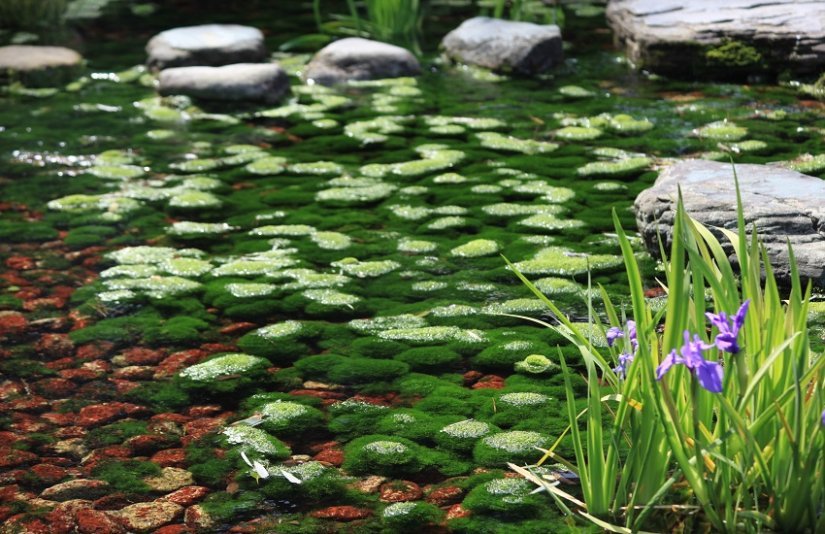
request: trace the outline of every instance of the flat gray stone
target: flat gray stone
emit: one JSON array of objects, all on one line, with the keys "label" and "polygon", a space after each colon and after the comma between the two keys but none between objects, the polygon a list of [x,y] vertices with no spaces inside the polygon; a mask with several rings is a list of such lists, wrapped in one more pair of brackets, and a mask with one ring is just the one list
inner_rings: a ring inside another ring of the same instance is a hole
[{"label": "flat gray stone", "polygon": [[159,78],[159,90],[161,95],[183,94],[196,98],[211,100],[250,101],[273,103],[280,101],[289,91],[289,80],[284,70],[277,63],[243,63],[217,67],[199,66],[169,68],[161,71]]},{"label": "flat gray stone", "polygon": [[416,57],[409,51],[403,48],[385,43],[361,38],[346,38],[334,42],[319,50],[306,67],[303,76],[305,81],[328,86],[343,83],[349,80],[366,80],[414,76],[421,73],[421,67]]},{"label": "flat gray stone", "polygon": [[48,83],[50,79],[58,82],[70,77],[83,61],[82,55],[73,50],[66,47],[21,45],[0,46],[0,72],[10,72],[20,78],[26,83],[35,82]]},{"label": "flat gray stone", "polygon": [[184,66],[216,66],[240,63],[251,63],[264,61],[267,56],[263,34],[256,28],[238,25],[209,24],[205,25],[176,28],[164,31],[153,37],[146,46],[148,57],[147,63],[150,67],[161,69]]},{"label": "flat gray stone", "polygon": [[721,45],[727,40],[739,41],[755,48],[762,56],[761,66],[774,70],[790,69],[797,72],[819,72],[825,65],[825,0],[673,0],[611,0],[606,11],[608,23],[616,34],[617,40],[624,43],[629,59],[639,67],[662,73],[690,76],[716,66],[719,74],[725,74],[724,65],[717,65],[705,55],[709,48]]},{"label": "flat gray stone", "polygon": [[464,22],[445,36],[441,45],[448,57],[462,63],[484,67],[492,70],[513,72],[525,75],[531,75],[543,72],[563,62],[563,54],[561,34],[558,25],[540,25],[524,22],[518,22],[482,17],[475,17]]},{"label": "flat gray stone", "polygon": [[[739,180],[746,223],[749,229],[754,223],[766,248],[777,278],[785,284],[790,280],[787,241],[792,245],[801,276],[821,287],[825,287],[825,180],[772,165],[736,164],[736,172]],[[680,186],[686,211],[692,217],[707,226],[737,230],[736,195],[731,164],[700,160],[684,160],[664,170],[651,188],[644,191],[636,198],[634,205],[639,230],[651,253],[658,255],[658,232],[669,247],[676,208],[677,186]],[[727,247],[727,239],[721,238],[720,242]]]}]

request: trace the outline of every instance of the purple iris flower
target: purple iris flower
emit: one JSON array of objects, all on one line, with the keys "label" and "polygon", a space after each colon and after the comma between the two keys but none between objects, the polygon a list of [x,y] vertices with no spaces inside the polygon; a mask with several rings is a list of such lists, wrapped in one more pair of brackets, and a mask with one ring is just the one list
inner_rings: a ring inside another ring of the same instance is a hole
[{"label": "purple iris flower", "polygon": [[823,426],[825,426],[825,410],[823,410],[821,419],[822,421]]},{"label": "purple iris flower", "polygon": [[698,380],[701,387],[713,393],[722,392],[723,372],[722,366],[717,362],[705,360],[701,352],[713,346],[704,344],[697,333],[691,341],[689,331],[685,330],[684,335],[685,343],[681,348],[679,354],[674,350],[666,356],[656,370],[656,380],[661,380],[664,376],[674,365],[681,364],[686,366]]},{"label": "purple iris flower", "polygon": [[624,353],[619,355],[618,359],[619,365],[613,369],[618,376],[623,379],[626,377],[626,372],[629,365],[633,362],[634,358],[634,354]]},{"label": "purple iris flower", "polygon": [[635,321],[628,319],[625,329],[618,327],[612,327],[607,330],[606,335],[608,346],[612,347],[615,342],[618,338],[623,338],[626,334],[634,349],[638,345]]},{"label": "purple iris flower", "polygon": [[714,343],[718,349],[728,353],[735,354],[739,352],[740,348],[737,342],[737,336],[744,323],[745,316],[747,312],[750,301],[748,298],[741,306],[731,321],[725,312],[720,312],[718,315],[707,312],[706,316],[711,323],[717,328],[719,332],[716,337]]}]

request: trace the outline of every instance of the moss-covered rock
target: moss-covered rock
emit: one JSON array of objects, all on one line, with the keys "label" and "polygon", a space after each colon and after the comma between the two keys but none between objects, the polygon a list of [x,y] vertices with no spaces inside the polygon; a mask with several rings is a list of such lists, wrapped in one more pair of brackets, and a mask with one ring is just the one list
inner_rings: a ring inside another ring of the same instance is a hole
[{"label": "moss-covered rock", "polygon": [[418,445],[410,440],[398,437],[381,435],[366,435],[354,440],[345,447],[345,454],[344,469],[354,474],[379,474],[387,476],[401,476],[413,474],[419,472],[432,463],[431,455],[427,449]]},{"label": "moss-covered rock", "polygon": [[435,441],[441,446],[454,451],[465,452],[471,451],[479,439],[499,431],[499,429],[489,423],[472,419],[466,419],[445,426],[439,429],[435,435]]},{"label": "moss-covered rock", "polygon": [[381,513],[381,518],[384,524],[395,532],[419,532],[423,529],[425,530],[432,527],[440,522],[444,516],[444,512],[437,507],[431,504],[423,502],[398,502],[388,505]]},{"label": "moss-covered rock", "polygon": [[291,454],[291,450],[282,442],[261,429],[243,424],[235,424],[224,429],[221,433],[225,438],[228,445],[238,446],[243,450],[261,455],[271,460],[279,460],[287,458]]},{"label": "moss-covered rock", "polygon": [[471,490],[461,505],[474,513],[524,518],[537,515],[549,503],[539,494],[532,494],[535,486],[526,480],[519,478],[497,478],[478,486]]},{"label": "moss-covered rock", "polygon": [[235,390],[247,385],[254,383],[264,375],[269,362],[262,358],[242,353],[232,353],[218,356],[204,362],[188,367],[177,375],[183,380],[183,385],[188,387],[218,392],[226,392]]},{"label": "moss-covered rock", "polygon": [[523,462],[532,463],[538,460],[544,454],[537,448],[546,448],[550,443],[550,438],[538,432],[516,430],[491,435],[483,438],[475,444],[473,453],[474,459],[482,465],[500,467],[508,462],[519,463]]},{"label": "moss-covered rock", "polygon": [[316,430],[324,425],[325,419],[323,412],[310,406],[288,401],[276,401],[262,405],[259,410],[262,418],[262,427],[275,434],[282,435],[294,435]]}]

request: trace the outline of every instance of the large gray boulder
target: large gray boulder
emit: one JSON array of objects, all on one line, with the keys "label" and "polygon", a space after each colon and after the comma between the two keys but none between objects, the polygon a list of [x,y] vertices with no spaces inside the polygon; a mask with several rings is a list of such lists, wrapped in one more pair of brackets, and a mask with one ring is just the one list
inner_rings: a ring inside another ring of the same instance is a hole
[{"label": "large gray boulder", "polygon": [[240,63],[251,63],[264,61],[267,56],[263,35],[260,30],[252,27],[237,25],[210,24],[197,26],[174,28],[160,33],[152,38],[146,46],[148,57],[147,63],[150,67],[161,69],[184,66],[216,66]]},{"label": "large gray boulder", "polygon": [[[825,180],[772,165],[736,164],[746,222],[749,229],[754,223],[767,250],[778,279],[787,283],[790,273],[787,245],[790,241],[802,276],[820,287],[825,287]],[[676,208],[677,186],[681,188],[685,209],[690,216],[708,226],[735,230],[737,226],[736,197],[732,164],[700,160],[684,160],[664,170],[653,185],[638,196],[634,204],[638,228],[651,253],[658,254],[658,236],[659,232],[669,247]]]},{"label": "large gray boulder", "polygon": [[161,71],[159,78],[159,91],[161,95],[181,94],[207,100],[252,101],[274,103],[282,99],[289,91],[289,82],[287,74],[280,66],[274,63],[252,63],[250,64],[236,64],[217,67],[199,66],[170,68]]},{"label": "large gray boulder", "polygon": [[303,77],[307,82],[330,86],[352,80],[366,80],[414,76],[421,73],[421,67],[415,56],[409,51],[403,48],[385,43],[361,38],[346,38],[331,43],[316,53],[305,69]]},{"label": "large gray boulder", "polygon": [[563,62],[563,51],[560,29],[555,25],[540,25],[524,22],[516,22],[484,17],[475,17],[464,22],[445,36],[441,44],[446,55],[452,59],[462,63],[479,66],[494,70],[512,72],[525,75],[531,75],[543,72]]},{"label": "large gray boulder", "polygon": [[624,43],[629,59],[641,68],[672,75],[691,76],[702,74],[725,76],[733,69],[756,72],[764,69],[778,71],[789,69],[798,72],[819,72],[825,65],[825,1],[816,0],[611,0],[607,9],[607,19],[619,42]]},{"label": "large gray boulder", "polygon": [[0,46],[0,73],[7,73],[29,85],[39,85],[59,83],[71,77],[82,64],[83,59],[81,55],[75,51],[64,47],[23,45]]}]

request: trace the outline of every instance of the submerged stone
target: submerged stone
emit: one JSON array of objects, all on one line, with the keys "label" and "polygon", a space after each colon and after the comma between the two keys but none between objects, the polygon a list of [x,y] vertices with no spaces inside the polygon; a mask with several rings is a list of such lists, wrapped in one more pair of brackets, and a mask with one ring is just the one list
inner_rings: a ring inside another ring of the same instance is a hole
[{"label": "submerged stone", "polygon": [[147,64],[151,67],[161,69],[194,65],[206,65],[213,66],[249,62],[253,63],[265,60],[266,52],[263,34],[256,28],[237,25],[211,24],[176,28],[159,33],[150,40],[146,47],[148,56]]},{"label": "submerged stone", "polygon": [[316,53],[303,72],[303,78],[309,83],[315,83],[327,86],[343,83],[350,80],[368,80],[418,75],[422,71],[419,62],[411,52],[400,47],[376,41],[354,37],[337,40]]},{"label": "submerged stone", "polygon": [[526,22],[519,22],[483,17],[476,17],[465,21],[445,36],[441,44],[447,55],[457,61],[494,70],[509,71],[525,75],[534,75],[550,69],[563,61],[561,33],[557,25],[539,25]]},{"label": "submerged stone", "polygon": [[[825,288],[825,231],[825,181],[776,166],[737,164],[736,168],[744,211],[745,222],[748,227],[754,224],[760,229],[760,238],[766,249],[775,274],[780,281],[788,283],[790,275],[788,244],[792,246],[801,277]],[[634,207],[639,228],[649,250],[657,254],[659,233],[668,247],[675,212],[677,185],[681,185],[685,208],[689,215],[710,228],[727,228],[735,231],[737,223],[733,167],[728,163],[719,163],[700,160],[686,160],[669,167],[662,172],[652,188],[644,191],[637,197]]]},{"label": "submerged stone", "polygon": [[237,63],[218,67],[204,66],[185,66],[165,69],[160,73],[158,90],[161,95],[175,95],[180,94],[203,100],[244,101],[275,103],[284,98],[289,93],[289,80],[287,74],[277,63]]}]

